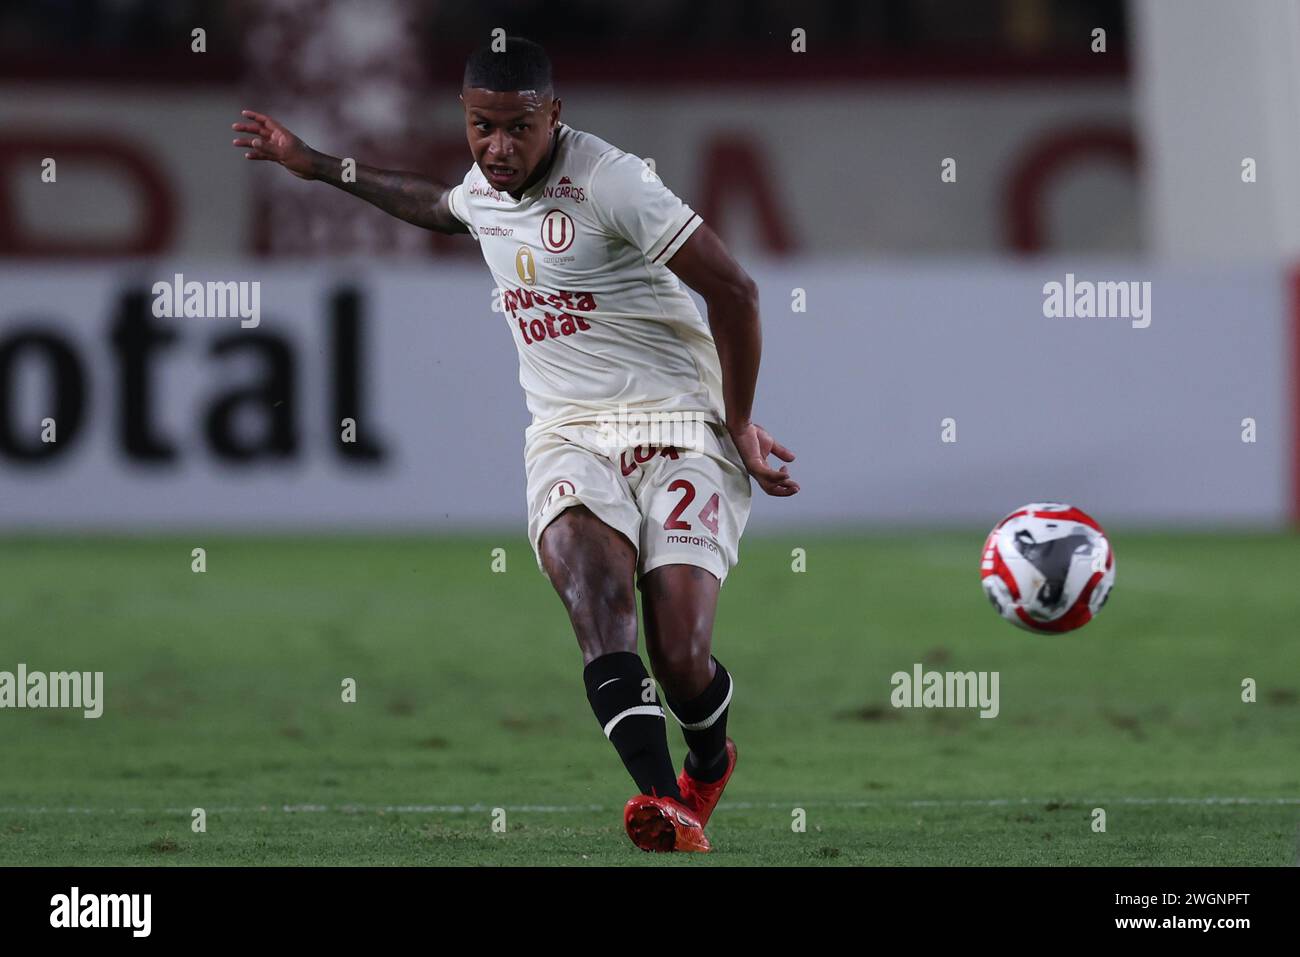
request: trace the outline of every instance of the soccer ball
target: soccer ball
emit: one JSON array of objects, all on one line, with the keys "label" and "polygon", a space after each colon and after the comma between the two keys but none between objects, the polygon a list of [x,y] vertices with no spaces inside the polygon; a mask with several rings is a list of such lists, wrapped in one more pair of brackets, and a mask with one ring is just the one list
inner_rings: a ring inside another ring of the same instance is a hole
[{"label": "soccer ball", "polygon": [[1003,618],[1024,629],[1039,633],[1064,633],[1084,626],[1104,605],[1115,582],[1116,566],[1113,549],[1101,525],[1083,511],[1062,503],[1034,503],[1019,508],[1001,520],[987,536],[981,560],[981,582],[986,595]]}]

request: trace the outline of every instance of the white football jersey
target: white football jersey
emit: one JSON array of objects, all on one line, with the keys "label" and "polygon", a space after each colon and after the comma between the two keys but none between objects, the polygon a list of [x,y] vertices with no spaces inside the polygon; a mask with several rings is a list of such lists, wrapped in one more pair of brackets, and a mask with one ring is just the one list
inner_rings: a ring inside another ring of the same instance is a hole
[{"label": "white football jersey", "polygon": [[527,436],[557,425],[596,421],[600,413],[675,411],[700,413],[698,417],[723,422],[720,368],[711,332],[688,292],[665,264],[701,224],[700,216],[673,194],[642,160],[593,135],[558,124],[556,152],[547,174],[518,200],[492,187],[475,164],[449,195],[450,209],[478,242],[500,292],[501,307],[520,355],[520,379],[533,420]]}]

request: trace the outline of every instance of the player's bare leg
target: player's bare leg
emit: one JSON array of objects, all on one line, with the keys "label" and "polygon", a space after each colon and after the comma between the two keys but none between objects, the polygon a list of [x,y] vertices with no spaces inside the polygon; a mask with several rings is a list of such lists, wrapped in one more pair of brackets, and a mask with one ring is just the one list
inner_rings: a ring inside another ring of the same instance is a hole
[{"label": "player's bare leg", "polygon": [[612,653],[637,653],[638,630],[634,586],[636,551],[624,535],[600,520],[586,506],[569,507],[550,523],[542,534],[539,549],[543,567],[569,614],[585,665]]},{"label": "player's bare leg", "polygon": [[637,626],[634,579],[636,568],[636,550],[622,534],[601,521],[585,506],[572,506],[551,522],[543,533],[538,547],[543,566],[569,614],[582,654],[588,699],[600,725],[642,793],[625,807],[625,824],[633,841],[644,850],[709,850],[702,826],[683,803],[668,747],[663,710],[655,698],[652,683],[637,650]]},{"label": "player's bare leg", "polygon": [[670,699],[680,701],[694,699],[705,690],[714,676],[715,670],[711,655],[712,633],[720,584],[718,578],[704,568],[686,563],[659,566],[646,574],[641,581],[647,648],[654,675]]},{"label": "player's bare leg", "polygon": [[685,564],[659,566],[644,576],[641,583],[647,646],[653,672],[663,689],[669,708],[681,725],[689,751],[678,785],[685,801],[706,824],[736,764],[736,745],[725,735],[732,690],[730,674],[711,654],[712,633],[721,581],[704,568]]}]

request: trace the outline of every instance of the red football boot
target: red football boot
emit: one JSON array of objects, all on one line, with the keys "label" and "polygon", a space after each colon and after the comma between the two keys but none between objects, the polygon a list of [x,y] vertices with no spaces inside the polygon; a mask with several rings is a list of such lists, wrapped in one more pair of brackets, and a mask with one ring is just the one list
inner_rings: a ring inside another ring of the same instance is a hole
[{"label": "red football boot", "polygon": [[635,845],[644,851],[667,852],[708,852],[712,848],[703,831],[703,825],[692,811],[672,798],[641,794],[633,797],[625,805],[625,825],[628,835]]},{"label": "red football boot", "polygon": [[706,825],[721,796],[723,791],[737,764],[738,752],[734,742],[728,737],[726,741],[727,767],[723,776],[715,782],[703,782],[691,777],[684,768],[678,778],[678,786],[685,803],[697,816],[702,826]]}]

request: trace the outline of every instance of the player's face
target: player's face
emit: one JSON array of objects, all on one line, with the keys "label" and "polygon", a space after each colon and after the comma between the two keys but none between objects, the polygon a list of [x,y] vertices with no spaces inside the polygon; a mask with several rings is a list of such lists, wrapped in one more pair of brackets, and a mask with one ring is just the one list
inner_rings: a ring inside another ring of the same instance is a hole
[{"label": "player's face", "polygon": [[560,99],[533,91],[502,92],[476,88],[465,88],[461,95],[465,110],[467,137],[473,158],[491,185],[498,190],[517,193],[530,186],[539,167],[546,158],[560,113]]}]

